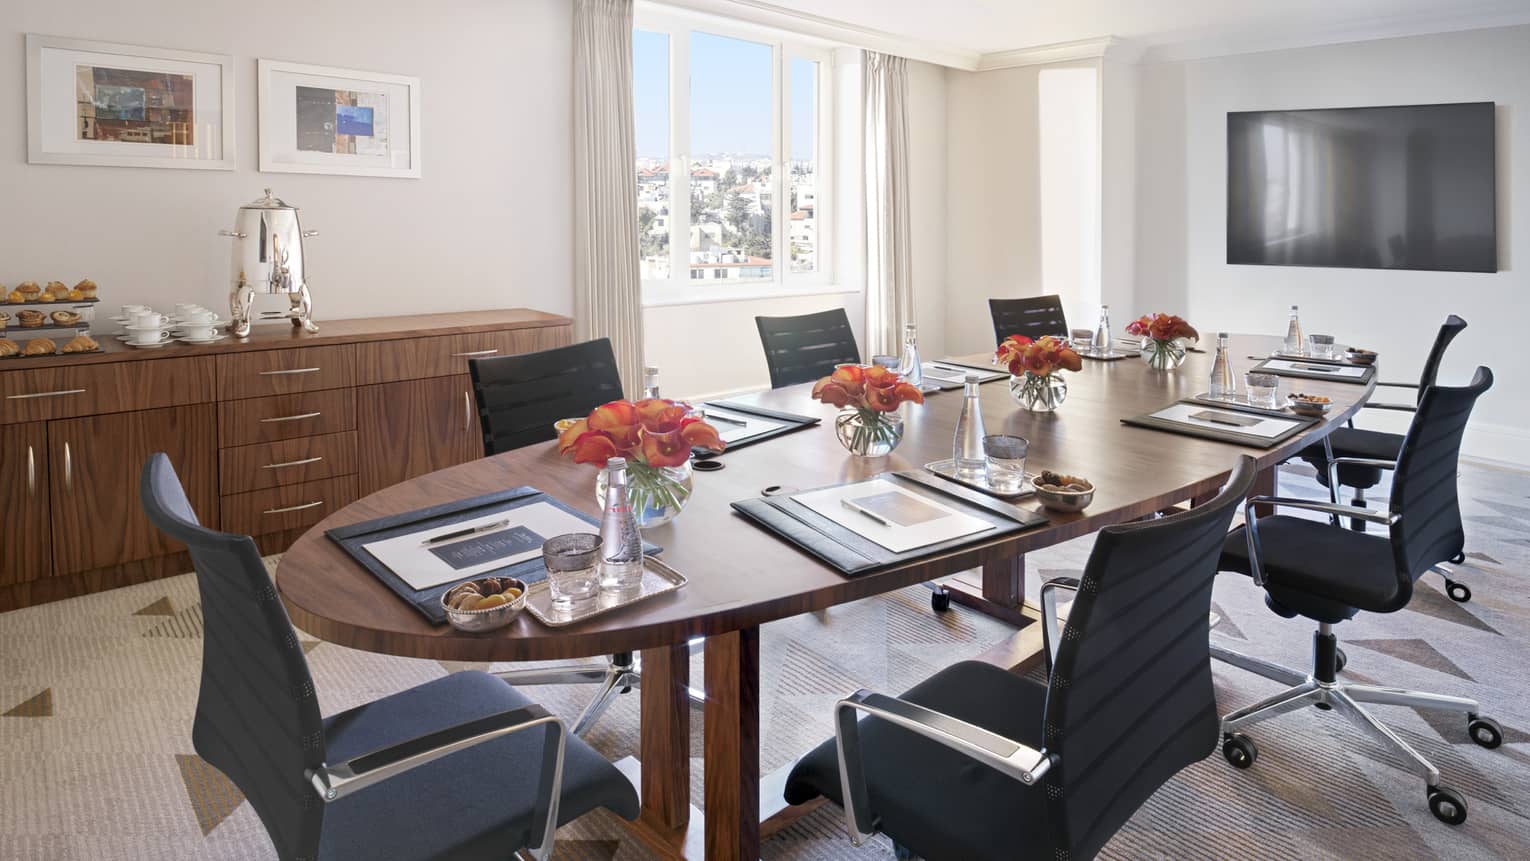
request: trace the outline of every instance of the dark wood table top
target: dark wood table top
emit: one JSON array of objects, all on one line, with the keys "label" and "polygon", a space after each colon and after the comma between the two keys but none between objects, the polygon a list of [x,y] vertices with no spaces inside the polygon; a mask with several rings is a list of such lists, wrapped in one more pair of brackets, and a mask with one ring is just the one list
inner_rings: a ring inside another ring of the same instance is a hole
[{"label": "dark wood table top", "polygon": [[[1237,455],[1251,453],[1265,469],[1286,459],[1358,411],[1374,386],[1284,379],[1280,388],[1328,395],[1335,405],[1326,421],[1274,448],[1260,449],[1123,425],[1119,421],[1206,390],[1212,356],[1193,352],[1178,371],[1154,372],[1136,357],[1114,362],[1086,361],[1082,372],[1068,375],[1069,398],[1054,414],[1029,413],[1014,404],[1003,380],[981,387],[986,430],[1018,434],[1030,440],[1028,467],[1084,475],[1098,487],[1092,506],[1080,514],[1056,515],[1044,526],[851,580],[733,513],[730,502],[756,496],[771,484],[805,489],[856,480],[949,457],[962,398],[959,390],[930,395],[924,406],[906,406],[906,437],[888,458],[854,459],[839,446],[832,430],[833,409],[810,400],[807,384],[748,396],[745,400],[773,408],[824,417],[821,425],[722,455],[725,470],[696,474],[693,500],[673,523],[644,533],[665,549],[662,558],[690,578],[685,588],[577,626],[551,630],[526,614],[502,631],[471,635],[431,624],[361,568],[323,534],[329,528],[521,485],[532,485],[592,514],[598,511],[594,493],[595,470],[560,458],[552,441],[436,472],[375,493],[331,515],[298,540],[280,562],[276,584],[296,624],[326,641],[372,651],[424,658],[487,661],[538,660],[631,651],[682,642],[689,637],[723,633],[877,594],[1045,547],[1215,491],[1224,481]],[[1240,376],[1254,362],[1245,357],[1269,352],[1279,341],[1274,337],[1240,336],[1233,339],[1233,367]]]}]

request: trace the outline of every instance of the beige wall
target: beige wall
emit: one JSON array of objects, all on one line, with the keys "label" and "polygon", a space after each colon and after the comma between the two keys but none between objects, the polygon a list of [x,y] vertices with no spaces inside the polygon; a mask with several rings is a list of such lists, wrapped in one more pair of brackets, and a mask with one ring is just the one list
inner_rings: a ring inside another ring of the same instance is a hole
[{"label": "beige wall", "polygon": [[[226,307],[229,243],[215,234],[231,225],[237,206],[259,197],[264,186],[301,208],[305,227],[322,231],[307,245],[317,316],[322,319],[526,305],[560,313],[571,310],[571,4],[565,0],[450,0],[426,15],[420,3],[280,0],[241,6],[197,0],[69,0],[2,0],[0,37],[0,282],[95,279],[106,303],[197,301]],[[24,32],[232,54],[234,59],[237,170],[229,172],[26,164]],[[268,174],[257,172],[256,57],[380,71],[422,78],[422,180]]]},{"label": "beige wall", "polygon": [[[1530,309],[1530,193],[1530,129],[1530,26],[1320,47],[1143,67],[1137,108],[1136,311],[1162,310],[1183,313],[1203,331],[1284,332],[1287,306],[1299,304],[1306,331],[1331,332],[1340,339],[1381,351],[1384,379],[1415,380],[1433,335],[1448,313],[1461,314],[1472,326],[1449,352],[1442,380],[1461,383],[1479,363],[1493,367],[1498,385],[1482,399],[1467,436],[1468,455],[1530,464],[1530,362],[1523,348],[1524,316]],[[1227,111],[1470,101],[1497,102],[1499,273],[1483,274],[1227,265],[1225,261],[1225,119]],[[1366,415],[1367,427],[1384,427],[1389,416]]]}]

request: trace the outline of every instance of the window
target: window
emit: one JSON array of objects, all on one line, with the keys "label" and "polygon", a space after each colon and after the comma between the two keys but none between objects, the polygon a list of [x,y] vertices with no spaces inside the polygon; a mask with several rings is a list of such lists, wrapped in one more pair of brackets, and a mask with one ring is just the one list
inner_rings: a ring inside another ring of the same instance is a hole
[{"label": "window", "polygon": [[824,288],[832,282],[826,222],[829,101],[828,52],[794,44],[757,29],[738,29],[641,14],[634,32],[634,95],[640,268],[646,303],[669,304]]}]

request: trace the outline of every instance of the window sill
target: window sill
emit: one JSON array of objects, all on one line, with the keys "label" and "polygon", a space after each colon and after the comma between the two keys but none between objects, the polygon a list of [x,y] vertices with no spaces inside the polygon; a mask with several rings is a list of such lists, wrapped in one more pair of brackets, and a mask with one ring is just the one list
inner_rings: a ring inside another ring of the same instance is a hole
[{"label": "window sill", "polygon": [[686,295],[670,295],[648,296],[646,289],[642,302],[643,308],[679,306],[751,301],[782,298],[793,298],[820,295],[840,295],[861,293],[861,288],[839,285],[824,284],[811,286],[782,288],[763,285],[756,287],[744,286],[734,289],[698,289],[694,291],[687,291]]}]

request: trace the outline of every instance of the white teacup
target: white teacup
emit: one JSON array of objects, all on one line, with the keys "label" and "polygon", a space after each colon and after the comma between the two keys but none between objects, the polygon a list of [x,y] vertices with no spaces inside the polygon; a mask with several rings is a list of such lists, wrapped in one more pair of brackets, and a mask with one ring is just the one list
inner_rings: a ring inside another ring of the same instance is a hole
[{"label": "white teacup", "polygon": [[151,310],[145,310],[139,312],[132,317],[133,322],[132,325],[137,328],[148,328],[159,327],[163,325],[165,321],[163,315]]},{"label": "white teacup", "polygon": [[168,330],[161,330],[150,329],[146,330],[130,332],[129,344],[142,345],[159,343],[169,339],[170,335]]},{"label": "white teacup", "polygon": [[120,306],[120,316],[125,319],[132,320],[138,314],[150,310],[148,306],[136,304],[124,305]]},{"label": "white teacup", "polygon": [[175,314],[181,317],[185,317],[196,312],[204,310],[203,306],[193,303],[177,303],[175,306]]},{"label": "white teacup", "polygon": [[192,324],[181,327],[182,338],[193,340],[206,340],[215,337],[218,328],[210,324]]},{"label": "white teacup", "polygon": [[216,313],[208,309],[197,307],[194,309],[181,313],[180,318],[184,323],[191,324],[210,324],[215,322],[219,319]]}]

